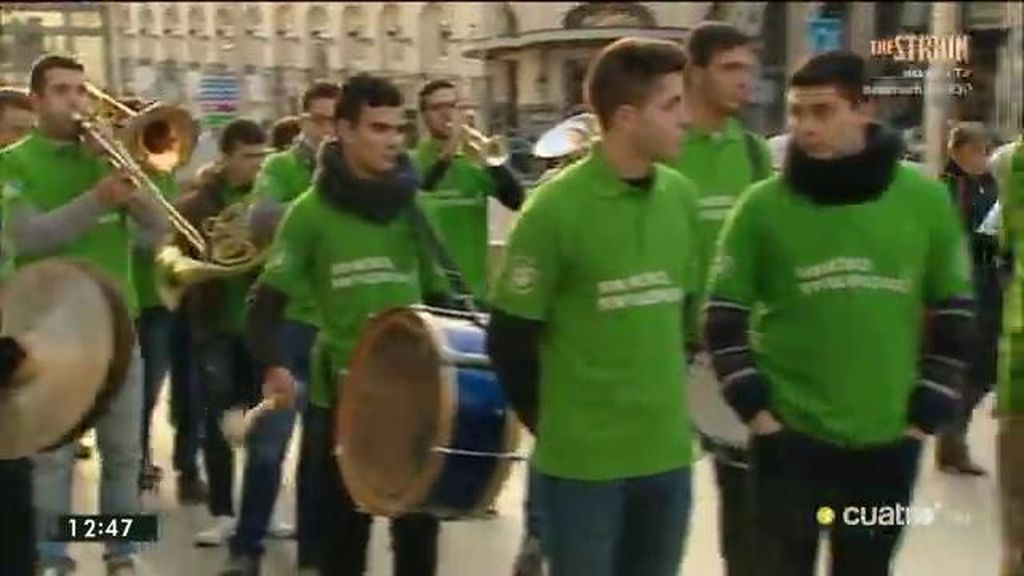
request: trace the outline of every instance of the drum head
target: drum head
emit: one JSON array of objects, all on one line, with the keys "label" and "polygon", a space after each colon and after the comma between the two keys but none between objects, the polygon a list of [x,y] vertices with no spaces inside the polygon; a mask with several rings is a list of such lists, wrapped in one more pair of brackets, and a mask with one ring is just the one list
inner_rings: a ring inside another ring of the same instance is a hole
[{"label": "drum head", "polygon": [[431,326],[421,315],[410,309],[398,309],[381,314],[368,324],[345,377],[339,384],[339,402],[335,425],[337,444],[342,447],[338,460],[347,486],[354,500],[369,513],[395,517],[413,510],[426,499],[441,470],[443,459],[431,449],[445,442],[452,430],[452,392],[445,383],[442,354]]},{"label": "drum head", "polygon": [[25,358],[16,364],[15,371],[0,386],[0,459],[13,459],[27,456],[60,442],[81,423],[84,416],[92,410],[105,384],[115,352],[114,323],[104,291],[94,277],[68,261],[53,258],[24,267],[6,284],[3,293],[3,336],[14,340],[25,353]]},{"label": "drum head", "polygon": [[77,426],[63,438],[48,449],[56,448],[79,437],[95,425],[97,419],[103,414],[114,397],[118,394],[125,383],[132,359],[136,336],[131,314],[117,285],[105,272],[86,262],[77,261],[73,262],[78,268],[92,277],[102,291],[111,315],[114,343],[114,349],[104,383],[91,410],[84,416]]}]

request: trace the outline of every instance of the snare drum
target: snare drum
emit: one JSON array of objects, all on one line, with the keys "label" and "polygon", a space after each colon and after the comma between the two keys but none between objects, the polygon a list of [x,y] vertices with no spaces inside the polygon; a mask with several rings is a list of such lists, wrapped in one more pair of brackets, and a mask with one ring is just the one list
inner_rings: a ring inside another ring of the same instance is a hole
[{"label": "snare drum", "polygon": [[474,323],[475,317],[467,313],[417,307],[395,309],[377,316],[367,325],[345,376],[341,378],[335,424],[337,457],[345,484],[357,505],[370,514],[394,517],[419,511],[447,518],[481,515],[491,506],[508,476],[518,443],[519,426],[485,353],[485,331]]},{"label": "snare drum", "polygon": [[711,364],[710,356],[703,352],[696,355],[691,367],[689,392],[689,404],[693,422],[697,429],[714,443],[722,447],[743,450],[748,444],[748,429],[725,401],[721,391],[721,386]]}]

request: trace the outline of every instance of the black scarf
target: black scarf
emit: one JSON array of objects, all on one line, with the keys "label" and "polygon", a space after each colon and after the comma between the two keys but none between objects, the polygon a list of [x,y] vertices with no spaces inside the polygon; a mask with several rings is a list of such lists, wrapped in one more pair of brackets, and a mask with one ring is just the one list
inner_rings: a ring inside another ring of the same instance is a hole
[{"label": "black scarf", "polygon": [[821,205],[841,205],[866,203],[878,199],[891,183],[903,149],[902,140],[894,133],[874,124],[868,127],[865,148],[857,154],[825,160],[811,158],[796,146],[795,138],[790,140],[783,176],[787,183],[798,193]]},{"label": "black scarf", "polygon": [[336,140],[329,140],[320,146],[318,168],[315,178],[317,192],[329,203],[337,209],[354,214],[363,219],[379,224],[389,223],[410,207],[418,187],[418,182],[407,154],[401,154],[396,170],[381,179],[362,179],[352,173],[345,160],[340,142]]}]

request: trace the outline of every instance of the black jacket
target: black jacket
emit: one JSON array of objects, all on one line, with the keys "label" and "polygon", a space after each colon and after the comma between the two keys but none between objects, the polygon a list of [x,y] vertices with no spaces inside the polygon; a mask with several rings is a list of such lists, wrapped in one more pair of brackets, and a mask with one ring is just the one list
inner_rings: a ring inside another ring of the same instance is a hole
[{"label": "black jacket", "polygon": [[948,187],[953,200],[958,209],[970,246],[974,267],[988,267],[996,265],[998,252],[998,238],[976,232],[978,228],[995,204],[998,198],[997,180],[988,172],[978,176],[973,176],[966,173],[951,159],[947,164],[941,177]]}]

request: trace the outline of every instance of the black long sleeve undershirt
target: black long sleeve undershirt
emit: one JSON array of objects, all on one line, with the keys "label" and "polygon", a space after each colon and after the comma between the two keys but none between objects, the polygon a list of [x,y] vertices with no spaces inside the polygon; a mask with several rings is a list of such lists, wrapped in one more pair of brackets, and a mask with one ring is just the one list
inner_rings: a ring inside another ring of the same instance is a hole
[{"label": "black long sleeve undershirt", "polygon": [[507,208],[514,211],[519,210],[523,203],[525,198],[525,193],[524,189],[519,181],[515,176],[505,165],[488,168],[488,172],[495,183],[496,187],[494,197]]},{"label": "black long sleeve undershirt", "polygon": [[256,283],[250,292],[249,312],[247,316],[246,331],[248,344],[255,361],[263,367],[285,366],[285,356],[282,344],[282,338],[285,322],[285,312],[289,299],[288,295],[281,291],[261,283]]},{"label": "black long sleeve undershirt", "polygon": [[421,189],[425,191],[431,191],[435,190],[437,186],[443,178],[451,164],[451,158],[440,159],[427,171],[425,176],[421,185]]},{"label": "black long sleeve undershirt", "polygon": [[[494,197],[510,210],[519,210],[525,198],[525,190],[513,173],[505,166],[490,166],[485,169],[495,184]],[[427,170],[421,186],[422,190],[429,192],[434,191],[445,175],[451,164],[451,159],[439,159],[431,168]]]},{"label": "black long sleeve undershirt", "polygon": [[539,414],[540,342],[544,327],[544,323],[540,321],[530,320],[508,314],[495,309],[491,315],[488,328],[487,351],[508,399],[523,424],[536,436]]}]

